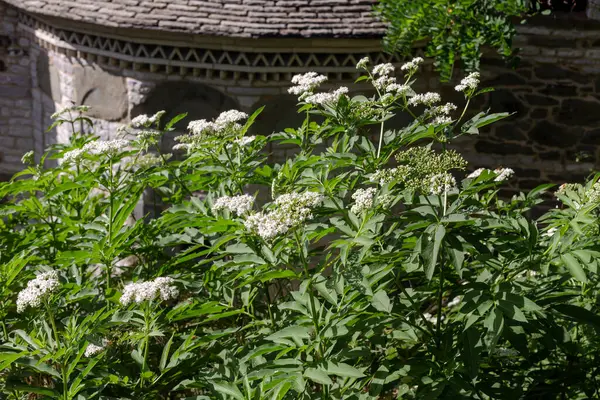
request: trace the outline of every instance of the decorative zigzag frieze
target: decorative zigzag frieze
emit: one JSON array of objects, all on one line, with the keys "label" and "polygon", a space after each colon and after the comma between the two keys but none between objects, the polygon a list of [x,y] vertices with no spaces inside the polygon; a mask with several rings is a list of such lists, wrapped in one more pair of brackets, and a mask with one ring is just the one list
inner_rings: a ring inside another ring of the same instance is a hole
[{"label": "decorative zigzag frieze", "polygon": [[61,29],[50,25],[24,13],[20,13],[19,18],[20,26],[29,32],[38,45],[55,51],[85,59],[100,64],[104,64],[132,70],[216,79],[228,81],[268,81],[289,80],[293,74],[305,72],[311,70],[327,75],[331,81],[346,81],[355,79],[359,75],[354,66],[363,57],[367,56],[375,63],[390,62],[396,64],[402,63],[402,58],[398,55],[387,54],[380,51],[366,52],[362,51],[352,52],[352,48],[342,53],[326,52],[291,52],[282,50],[264,51],[247,51],[214,49],[142,43]]}]

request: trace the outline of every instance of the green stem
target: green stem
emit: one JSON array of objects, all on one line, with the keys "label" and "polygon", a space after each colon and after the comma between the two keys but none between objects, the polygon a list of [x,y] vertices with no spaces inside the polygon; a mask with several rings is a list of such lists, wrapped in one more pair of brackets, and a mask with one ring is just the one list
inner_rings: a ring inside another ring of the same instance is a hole
[{"label": "green stem", "polygon": [[149,308],[149,304],[145,304],[144,307],[144,335],[145,333],[143,346],[144,348],[144,352],[142,368],[142,373],[140,376],[140,388],[143,388],[144,384],[144,374],[147,368],[147,361],[149,349],[149,325],[148,320]]},{"label": "green stem", "polygon": [[262,287],[263,285],[263,290],[264,290],[267,302],[269,317],[270,317],[271,325],[274,330],[275,326],[272,310],[271,304],[271,300],[269,290],[265,283],[263,281]]},{"label": "green stem", "polygon": [[[53,333],[55,342],[55,346],[58,351],[59,346],[60,342],[59,339],[58,330],[56,326],[54,315],[50,306],[47,301],[45,305],[47,311],[48,317]],[[66,369],[64,365],[60,362],[61,368],[61,373],[63,384],[63,400],[69,400],[68,391],[68,378]]]},{"label": "green stem", "polygon": [[380,156],[383,139],[384,129],[384,121],[381,122],[379,141],[378,144],[377,156],[377,160]]},{"label": "green stem", "polygon": [[[441,333],[441,327],[442,309],[442,305],[444,285],[444,273],[443,262],[441,262],[439,267],[440,272],[439,276],[440,282],[438,297],[438,311],[436,329],[436,344],[439,350],[441,339],[440,335]],[[442,259],[443,261],[443,256]]]}]

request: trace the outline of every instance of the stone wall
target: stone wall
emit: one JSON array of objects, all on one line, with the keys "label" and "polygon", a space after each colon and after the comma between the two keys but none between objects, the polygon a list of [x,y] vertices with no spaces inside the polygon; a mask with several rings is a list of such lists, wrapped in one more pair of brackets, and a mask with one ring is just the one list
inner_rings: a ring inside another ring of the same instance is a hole
[{"label": "stone wall", "polygon": [[0,2],[0,178],[5,178],[21,168],[21,156],[26,152],[34,148],[34,114],[39,111],[34,108],[32,93],[32,68],[36,55],[30,51],[30,45],[29,40],[21,35],[17,28],[17,12]]}]

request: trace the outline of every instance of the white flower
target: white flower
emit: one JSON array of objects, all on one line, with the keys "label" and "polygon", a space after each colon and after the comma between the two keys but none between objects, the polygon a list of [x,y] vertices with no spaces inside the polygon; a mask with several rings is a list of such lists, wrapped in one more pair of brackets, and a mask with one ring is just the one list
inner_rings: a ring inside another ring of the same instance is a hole
[{"label": "white flower", "polygon": [[43,301],[47,299],[52,293],[56,292],[60,285],[58,279],[58,275],[56,271],[49,271],[39,275],[34,279],[28,282],[27,287],[18,294],[16,305],[17,305],[17,312],[21,313],[29,306],[33,308],[37,308],[41,306]]},{"label": "white flower", "polygon": [[302,223],[307,220],[312,218],[312,214],[311,209],[322,203],[323,197],[319,193],[313,192],[305,192],[301,194],[293,193],[283,194],[274,200],[275,209],[266,213],[263,212],[250,215],[246,218],[245,225],[247,229],[254,232],[266,240],[270,240],[279,235],[286,233],[289,229]]},{"label": "white flower", "polygon": [[210,122],[204,119],[199,120],[190,121],[188,125],[188,130],[194,135],[199,136],[206,132],[210,132],[216,130],[216,125],[212,122]]},{"label": "white flower", "polygon": [[159,131],[151,130],[142,130],[136,133],[138,140],[146,140],[155,139],[159,137],[160,137],[161,133]]},{"label": "white flower", "polygon": [[393,73],[395,69],[393,65],[390,63],[382,63],[384,64],[379,64],[374,67],[372,71],[374,76],[388,76]]},{"label": "white flower", "polygon": [[447,306],[451,308],[459,305],[462,301],[462,297],[460,296],[456,296],[449,302],[448,302]]},{"label": "white flower", "polygon": [[391,85],[397,84],[396,83],[396,78],[394,77],[389,77],[384,75],[380,77],[373,81],[373,85],[376,89],[381,90],[387,91],[387,88]]},{"label": "white flower", "polygon": [[300,99],[302,99],[306,96],[312,93],[314,89],[327,80],[327,77],[323,75],[319,75],[318,73],[312,71],[304,74],[300,74],[293,76],[291,82],[296,85],[288,89],[288,93],[300,96]]},{"label": "white flower", "polygon": [[368,65],[370,61],[369,57],[364,57],[360,59],[356,65],[356,69],[365,69],[366,71]]},{"label": "white flower", "polygon": [[[163,162],[163,158],[158,155],[152,154],[145,154],[138,157],[135,166],[140,169],[144,169],[149,168],[156,165],[161,165]],[[167,160],[172,157],[172,154],[164,154],[163,156],[165,160]]]},{"label": "white flower", "polygon": [[401,70],[406,71],[412,71],[416,70],[419,66],[420,64],[424,62],[423,58],[419,57],[417,57],[412,60],[402,65]]},{"label": "white flower", "polygon": [[246,146],[253,142],[256,138],[256,136],[245,136],[234,140],[234,143],[240,146]]},{"label": "white flower", "polygon": [[319,93],[307,96],[304,100],[307,103],[317,105],[322,105],[328,103],[337,103],[340,97],[348,92],[348,87],[341,87],[330,93]]},{"label": "white flower", "polygon": [[246,194],[244,195],[234,196],[232,197],[228,196],[224,196],[217,199],[214,203],[212,209],[213,213],[224,209],[234,213],[239,216],[244,214],[251,210],[255,199],[251,196]]},{"label": "white flower", "polygon": [[104,141],[100,140],[89,142],[83,146],[82,150],[91,154],[100,154],[109,156],[113,156],[117,154],[129,146],[129,141],[122,139],[116,139],[112,140]]},{"label": "white flower", "polygon": [[493,180],[496,182],[500,182],[508,179],[512,176],[514,175],[514,171],[510,168],[498,168],[493,171],[497,174],[497,177]]},{"label": "white flower", "polygon": [[102,346],[98,346],[94,344],[90,343],[86,348],[84,355],[86,357],[91,357],[101,352],[106,348]]},{"label": "white flower", "polygon": [[486,170],[485,168],[478,168],[466,177],[466,178],[470,179],[474,179],[480,176],[482,172]]},{"label": "white flower", "polygon": [[463,92],[467,90],[475,90],[479,84],[480,82],[479,77],[480,79],[480,74],[476,72],[473,72],[463,79],[462,79],[460,84],[455,87],[455,91]]},{"label": "white flower", "polygon": [[437,195],[441,195],[445,192],[447,192],[456,187],[456,181],[452,175],[448,173],[439,173],[441,174],[433,175],[430,179],[430,190],[431,194]]},{"label": "white flower", "polygon": [[159,121],[161,117],[165,114],[165,110],[158,112],[150,117],[146,114],[142,114],[137,116],[131,120],[131,127],[136,128],[147,128]]},{"label": "white flower", "polygon": [[220,129],[223,129],[236,123],[243,120],[247,119],[249,117],[246,113],[236,110],[230,110],[221,113],[216,119],[215,122],[216,126]]},{"label": "white flower", "polygon": [[435,118],[431,121],[432,126],[433,125],[441,125],[450,123],[453,121],[451,117],[445,116],[439,116]]},{"label": "white flower", "polygon": [[374,188],[368,188],[366,189],[358,189],[351,197],[355,200],[355,204],[351,208],[352,213],[357,215],[373,207],[375,193],[378,191]]},{"label": "white flower", "polygon": [[83,156],[85,154],[85,150],[83,149],[75,149],[64,153],[63,158],[63,162],[68,163],[75,163],[79,161]]},{"label": "white flower", "polygon": [[414,93],[411,87],[407,85],[401,85],[396,83],[392,83],[388,85],[385,87],[387,93],[393,93],[397,95],[405,95]]},{"label": "white flower", "polygon": [[[428,322],[433,324],[437,323],[437,316],[429,313],[424,313],[423,316]],[[445,318],[442,314],[441,319],[441,321],[444,321]]]},{"label": "white flower", "polygon": [[540,236],[545,237],[550,237],[554,236],[554,235],[559,229],[557,227],[553,227],[549,229]]},{"label": "white flower", "polygon": [[431,92],[423,94],[418,94],[414,96],[409,99],[408,104],[414,106],[421,104],[429,106],[433,104],[441,101],[441,96],[437,93]]},{"label": "white flower", "polygon": [[147,301],[151,301],[159,297],[162,301],[166,301],[177,298],[179,294],[178,290],[174,285],[174,280],[169,277],[160,277],[150,281],[140,281],[127,284],[124,288],[123,293],[120,299],[121,304],[126,306],[133,302],[138,304]]},{"label": "white flower", "polygon": [[29,164],[33,163],[34,157],[34,152],[32,151],[28,151],[22,156],[21,161],[24,164]]}]

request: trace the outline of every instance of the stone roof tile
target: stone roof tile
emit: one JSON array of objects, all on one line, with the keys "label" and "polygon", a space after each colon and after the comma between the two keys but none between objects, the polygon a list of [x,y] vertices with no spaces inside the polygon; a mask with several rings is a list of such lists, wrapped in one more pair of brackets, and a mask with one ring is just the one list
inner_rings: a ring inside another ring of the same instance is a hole
[{"label": "stone roof tile", "polygon": [[155,30],[162,30],[236,37],[260,37],[264,36],[297,37],[380,37],[384,31],[384,25],[373,15],[372,10],[376,0],[0,0],[30,13],[76,20],[108,26]]}]

